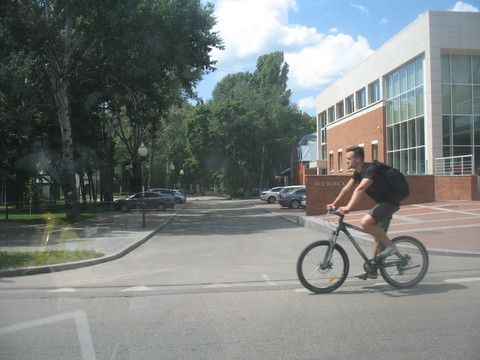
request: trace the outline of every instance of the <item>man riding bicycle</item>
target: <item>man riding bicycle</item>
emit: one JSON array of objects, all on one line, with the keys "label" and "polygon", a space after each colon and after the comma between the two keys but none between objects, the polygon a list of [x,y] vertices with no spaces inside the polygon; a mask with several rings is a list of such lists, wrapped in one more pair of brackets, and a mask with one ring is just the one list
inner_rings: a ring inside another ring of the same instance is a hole
[{"label": "man riding bicycle", "polygon": [[[349,212],[353,207],[359,203],[363,193],[369,195],[377,204],[362,218],[361,223],[366,232],[373,236],[375,240],[373,248],[373,258],[381,259],[392,255],[397,252],[397,248],[391,241],[386,233],[391,219],[394,213],[399,210],[400,202],[400,198],[392,194],[392,189],[385,175],[385,168],[391,168],[376,161],[369,163],[364,161],[364,148],[357,146],[352,146],[347,149],[347,156],[346,161],[348,168],[354,170],[353,176],[343,188],[333,203],[327,205],[328,209],[336,208],[342,199],[357,185],[350,200],[346,206],[342,206],[338,208],[338,212],[343,215]],[[362,271],[355,276],[361,279],[377,278],[377,272],[369,273]],[[397,172],[398,175],[402,177],[401,173]],[[383,250],[379,252],[380,246]],[[408,193],[408,184],[406,192]]]}]

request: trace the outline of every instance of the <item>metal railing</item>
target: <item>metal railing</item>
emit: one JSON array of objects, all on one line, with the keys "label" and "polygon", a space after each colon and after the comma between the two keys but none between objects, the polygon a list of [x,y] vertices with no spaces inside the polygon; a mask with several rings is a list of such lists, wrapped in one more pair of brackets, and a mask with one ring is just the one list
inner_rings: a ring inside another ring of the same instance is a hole
[{"label": "metal railing", "polygon": [[473,155],[465,155],[463,156],[457,156],[437,158],[435,160],[435,175],[447,176],[462,175],[474,175]]}]

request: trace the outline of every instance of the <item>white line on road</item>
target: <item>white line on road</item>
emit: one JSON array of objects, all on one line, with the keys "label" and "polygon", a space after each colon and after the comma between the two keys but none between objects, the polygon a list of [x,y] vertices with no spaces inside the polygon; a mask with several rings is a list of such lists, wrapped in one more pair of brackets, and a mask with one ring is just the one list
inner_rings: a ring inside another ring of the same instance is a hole
[{"label": "white line on road", "polygon": [[2,335],[14,332],[28,329],[36,327],[61,322],[73,318],[75,321],[77,333],[79,339],[80,349],[84,359],[93,360],[96,358],[89,326],[86,314],[84,311],[79,310],[77,311],[71,312],[25,322],[12,325],[6,326],[0,328],[0,335]]},{"label": "white line on road", "polygon": [[471,278],[465,278],[449,279],[445,279],[444,282],[447,283],[458,283],[473,282],[480,281],[480,277],[475,277]]},{"label": "white line on road", "polygon": [[120,290],[123,292],[128,291],[151,291],[152,289],[146,286],[135,286],[128,288]]},{"label": "white line on road", "polygon": [[207,288],[224,288],[233,287],[233,284],[219,283],[213,283],[206,286],[204,287]]},{"label": "white line on road", "polygon": [[421,208],[432,209],[441,211],[449,213],[454,213],[463,214],[467,215],[478,216],[479,214],[466,211],[462,211],[445,208],[434,206],[429,206],[417,204],[412,205],[412,206]]},{"label": "white line on road", "polygon": [[309,290],[305,288],[298,288],[293,291],[296,293],[300,293],[309,292]]},{"label": "white line on road", "polygon": [[262,278],[270,285],[273,286],[277,285],[277,283],[271,280],[267,274],[262,274]]},{"label": "white line on road", "polygon": [[51,293],[64,292],[76,292],[76,289],[72,288],[61,288],[57,289],[48,291]]}]

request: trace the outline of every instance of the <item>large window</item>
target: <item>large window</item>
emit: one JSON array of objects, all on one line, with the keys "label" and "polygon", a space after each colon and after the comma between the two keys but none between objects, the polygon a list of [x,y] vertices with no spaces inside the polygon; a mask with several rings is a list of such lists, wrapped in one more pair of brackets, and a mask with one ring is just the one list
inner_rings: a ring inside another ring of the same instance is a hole
[{"label": "large window", "polygon": [[345,99],[346,111],[346,113],[347,115],[353,113],[354,111],[354,96],[353,94],[349,96]]},{"label": "large window", "polygon": [[387,163],[399,169],[403,172],[409,174],[421,174],[425,173],[425,144],[424,111],[423,56],[408,63],[385,76],[385,87],[387,130]]},{"label": "large window", "polygon": [[364,108],[366,105],[366,92],[365,88],[362,88],[362,89],[356,92],[356,109],[358,110]]},{"label": "large window", "polygon": [[328,123],[331,123],[335,121],[335,110],[334,106],[331,106],[328,110]]},{"label": "large window", "polygon": [[327,116],[326,111],[324,111],[318,115],[318,120],[320,132],[320,137],[319,141],[320,145],[320,160],[326,160],[326,134]]},{"label": "large window", "polygon": [[379,82],[378,80],[370,84],[369,85],[368,89],[369,95],[369,104],[371,104],[380,100],[380,87]]},{"label": "large window", "polygon": [[464,54],[460,55],[454,54],[442,54],[441,61],[442,85],[442,118],[443,140],[443,156],[474,155],[475,169],[480,165],[480,55],[474,55]]},{"label": "large window", "polygon": [[336,104],[336,119],[340,119],[340,118],[344,117],[344,105],[343,100]]}]

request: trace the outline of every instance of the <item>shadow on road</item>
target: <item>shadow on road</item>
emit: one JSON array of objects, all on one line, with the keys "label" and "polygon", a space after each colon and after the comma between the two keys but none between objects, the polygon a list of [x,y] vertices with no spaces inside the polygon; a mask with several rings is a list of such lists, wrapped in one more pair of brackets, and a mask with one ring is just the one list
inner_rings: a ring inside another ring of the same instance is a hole
[{"label": "shadow on road", "polygon": [[[371,294],[377,292],[388,297],[394,297],[392,298],[411,296],[425,295],[445,293],[454,290],[464,290],[469,288],[465,285],[449,283],[451,284],[441,283],[438,284],[420,284],[408,289],[400,289],[394,288],[388,285],[365,286],[357,290],[344,290],[340,289],[326,295],[341,295],[364,294]],[[311,295],[317,295],[316,293]]]},{"label": "shadow on road", "polygon": [[297,227],[294,224],[241,201],[222,201],[220,206],[217,201],[213,202],[199,202],[185,211],[173,221],[171,225],[162,230],[162,236],[182,236],[209,235],[231,235],[250,234],[262,232],[274,229],[289,229]]}]

